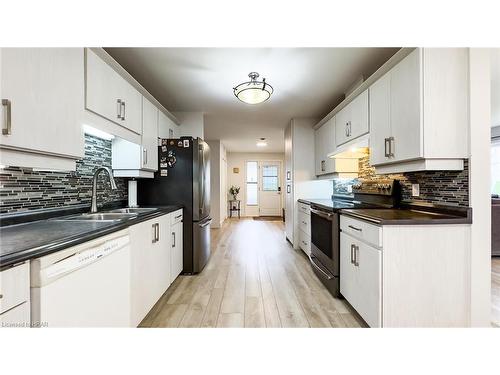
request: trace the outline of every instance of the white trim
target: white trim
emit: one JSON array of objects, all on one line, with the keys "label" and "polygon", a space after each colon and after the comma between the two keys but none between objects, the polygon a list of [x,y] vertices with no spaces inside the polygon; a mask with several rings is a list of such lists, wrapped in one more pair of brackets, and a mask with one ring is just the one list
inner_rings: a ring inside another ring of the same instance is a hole
[{"label": "white trim", "polygon": [[469,169],[469,197],[472,210],[472,217],[470,251],[470,325],[474,327],[490,326],[491,292],[491,213],[490,184],[485,182],[490,181],[491,116],[490,91],[490,50],[482,48],[469,48],[469,55],[469,114],[470,118],[469,145],[470,154]]}]

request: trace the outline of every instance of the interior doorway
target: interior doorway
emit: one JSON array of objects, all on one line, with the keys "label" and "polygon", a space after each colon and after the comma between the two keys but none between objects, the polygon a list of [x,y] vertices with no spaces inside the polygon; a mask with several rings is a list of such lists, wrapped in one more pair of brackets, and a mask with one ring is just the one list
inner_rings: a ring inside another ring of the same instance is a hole
[{"label": "interior doorway", "polygon": [[281,175],[281,161],[261,161],[259,168],[259,178],[260,182],[259,195],[259,216],[282,216]]}]

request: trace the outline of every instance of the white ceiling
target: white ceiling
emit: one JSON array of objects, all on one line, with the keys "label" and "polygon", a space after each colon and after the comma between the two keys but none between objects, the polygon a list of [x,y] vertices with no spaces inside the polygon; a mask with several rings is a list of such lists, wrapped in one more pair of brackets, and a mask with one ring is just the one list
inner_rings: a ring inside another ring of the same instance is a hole
[{"label": "white ceiling", "polygon": [[[170,111],[201,111],[205,113],[205,139],[210,140],[220,139],[231,152],[282,152],[284,148],[283,132],[292,117],[311,117],[322,118],[342,100],[343,94],[362,74],[366,78],[392,56],[399,48],[204,48],[106,48],[106,50]],[[274,89],[274,93],[268,102],[253,106],[242,103],[233,96],[232,88],[248,79],[247,74],[252,71],[259,72]],[[265,149],[256,147],[256,140],[264,136],[269,142]]]},{"label": "white ceiling", "polygon": [[500,48],[496,49],[492,49],[491,68],[491,115],[492,127],[496,126],[500,126]]}]

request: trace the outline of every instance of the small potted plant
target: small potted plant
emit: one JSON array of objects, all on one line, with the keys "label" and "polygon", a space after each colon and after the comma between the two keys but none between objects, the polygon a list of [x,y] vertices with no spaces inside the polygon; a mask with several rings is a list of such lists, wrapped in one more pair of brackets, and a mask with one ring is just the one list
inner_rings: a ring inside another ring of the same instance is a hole
[{"label": "small potted plant", "polygon": [[230,189],[229,188],[229,193],[232,195],[234,200],[237,200],[237,197],[240,191],[240,187],[232,185]]}]

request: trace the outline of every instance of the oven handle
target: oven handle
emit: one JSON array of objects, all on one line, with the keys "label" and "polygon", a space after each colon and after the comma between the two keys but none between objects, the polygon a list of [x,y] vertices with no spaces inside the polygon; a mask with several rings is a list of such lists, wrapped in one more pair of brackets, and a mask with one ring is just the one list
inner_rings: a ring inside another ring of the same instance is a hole
[{"label": "oven handle", "polygon": [[327,213],[311,208],[310,210],[311,212],[330,221],[333,221],[334,214]]},{"label": "oven handle", "polygon": [[323,269],[318,266],[314,260],[315,258],[311,256],[309,256],[310,261],[313,266],[319,271],[329,280],[333,279],[333,276],[330,275],[326,273]]}]

